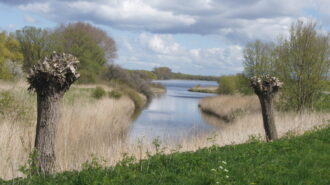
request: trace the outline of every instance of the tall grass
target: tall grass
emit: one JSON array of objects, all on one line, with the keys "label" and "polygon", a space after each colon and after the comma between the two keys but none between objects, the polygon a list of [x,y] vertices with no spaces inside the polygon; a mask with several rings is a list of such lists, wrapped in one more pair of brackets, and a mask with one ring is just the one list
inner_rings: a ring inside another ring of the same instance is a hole
[{"label": "tall grass", "polygon": [[[90,90],[86,89],[81,90],[76,87],[65,96],[61,108],[61,118],[58,127],[56,145],[56,165],[57,171],[75,169],[79,169],[82,163],[89,159],[92,153],[102,157],[111,162],[115,151],[114,144],[126,139],[128,130],[131,123],[130,116],[134,111],[134,103],[127,97],[123,97],[117,100],[108,98],[104,98],[97,100],[91,97]],[[26,161],[29,153],[32,151],[34,145],[36,116],[36,107],[35,96],[28,94],[24,87],[17,86],[10,88],[6,88],[14,99],[14,103],[19,105],[30,111],[28,118],[18,119],[7,112],[0,114],[0,178],[8,179],[23,175],[17,171]],[[77,91],[81,91],[82,96],[76,96]]]},{"label": "tall grass", "polygon": [[[170,153],[174,150],[181,151],[194,151],[198,149],[216,144],[221,146],[246,142],[253,136],[264,138],[264,132],[262,124],[262,119],[258,105],[254,97],[244,97],[230,96],[218,100],[219,97],[207,102],[212,109],[214,106],[225,114],[230,113],[238,108],[242,110],[242,114],[239,114],[232,122],[224,122],[213,116],[203,114],[203,117],[211,124],[216,127],[213,133],[202,134],[198,133],[188,138],[183,138],[175,143],[168,143],[164,144],[157,140],[153,142],[146,140],[142,138],[138,141],[131,141],[128,139],[131,123],[130,116],[134,111],[134,103],[129,97],[124,96],[117,100],[105,97],[98,100],[91,97],[91,90],[85,86],[82,90],[79,86],[76,86],[68,92],[64,98],[61,109],[61,118],[58,127],[58,132],[56,143],[56,170],[60,171],[76,169],[81,169],[81,164],[90,159],[92,154],[106,161],[105,166],[114,165],[119,161],[123,159],[123,154],[127,153],[134,156],[138,159],[143,159],[161,149],[166,153]],[[32,113],[29,119],[15,119],[5,114],[0,116],[0,178],[9,179],[23,175],[17,169],[26,162],[28,155],[32,150],[34,143],[36,118],[35,103],[35,97],[29,94],[25,91],[26,87],[5,88],[13,93],[14,97],[19,98],[24,101],[19,101],[27,109],[31,109]],[[280,136],[283,137],[294,134],[300,134],[316,126],[320,126],[327,123],[330,118],[329,113],[307,113],[301,114],[276,112],[276,125]],[[204,100],[200,103],[203,104]]]}]

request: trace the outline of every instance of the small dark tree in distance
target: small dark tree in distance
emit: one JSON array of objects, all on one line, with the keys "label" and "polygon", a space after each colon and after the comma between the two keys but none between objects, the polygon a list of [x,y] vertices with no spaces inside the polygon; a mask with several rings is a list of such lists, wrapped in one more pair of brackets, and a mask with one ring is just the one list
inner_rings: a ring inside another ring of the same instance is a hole
[{"label": "small dark tree in distance", "polygon": [[275,95],[283,84],[278,78],[269,76],[270,75],[264,75],[266,76],[261,76],[259,77],[255,76],[251,78],[251,86],[252,86],[260,101],[261,105],[263,120],[264,127],[266,135],[266,139],[267,141],[276,140],[278,137],[276,129],[275,120],[274,122],[273,103],[273,99]]},{"label": "small dark tree in distance", "polygon": [[65,92],[69,89],[70,85],[76,81],[79,77],[79,73],[77,71],[77,65],[79,62],[77,58],[70,54],[61,53],[61,54],[54,52],[50,57],[46,57],[31,69],[27,79],[30,85],[28,90],[34,90],[37,94],[37,122],[35,143],[35,147],[38,153],[38,166],[42,174],[48,174],[54,172],[55,154],[54,148],[55,146],[56,127],[59,117],[59,103]]}]

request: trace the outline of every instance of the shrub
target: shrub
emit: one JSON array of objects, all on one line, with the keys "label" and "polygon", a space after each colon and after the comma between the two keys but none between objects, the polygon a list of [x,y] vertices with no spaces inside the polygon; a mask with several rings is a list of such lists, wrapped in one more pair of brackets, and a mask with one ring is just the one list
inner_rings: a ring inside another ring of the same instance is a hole
[{"label": "shrub", "polygon": [[222,76],[221,78],[220,76],[219,83],[218,93],[221,94],[233,94],[237,93],[237,89],[236,85],[237,87],[236,77],[234,76]]},{"label": "shrub", "polygon": [[24,93],[12,90],[10,90],[6,91],[0,92],[0,115],[10,117],[16,120],[23,120],[27,122],[29,122],[33,120],[34,103],[36,103],[34,101],[29,94]]},{"label": "shrub", "polygon": [[109,93],[109,97],[116,99],[120,99],[122,95],[119,91],[113,90],[110,92]]},{"label": "shrub", "polygon": [[99,99],[105,96],[106,95],[106,91],[101,87],[96,87],[92,93],[92,97],[96,98],[94,99]]},{"label": "shrub", "polygon": [[253,93],[252,89],[249,84],[250,84],[248,78],[243,74],[237,74],[235,75],[223,76],[219,78],[219,84],[218,93],[221,94],[233,94],[238,93],[246,95],[252,94]]},{"label": "shrub", "polygon": [[149,86],[149,82],[141,77],[140,73],[138,73],[126,70],[121,68],[121,67],[113,65],[110,65],[104,75],[104,78],[109,81],[114,82],[115,82],[117,86],[118,84],[121,85],[127,84],[126,85],[144,95],[150,100],[153,95],[153,94]]},{"label": "shrub", "polygon": [[135,110],[139,110],[143,108],[144,104],[145,104],[143,98],[133,89],[128,87],[124,87],[123,86],[122,91],[133,100],[135,106]]}]

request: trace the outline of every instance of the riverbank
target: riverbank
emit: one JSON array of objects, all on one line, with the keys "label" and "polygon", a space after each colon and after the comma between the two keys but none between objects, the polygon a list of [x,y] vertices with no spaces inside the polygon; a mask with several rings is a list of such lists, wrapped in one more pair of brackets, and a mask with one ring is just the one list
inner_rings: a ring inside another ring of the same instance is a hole
[{"label": "riverbank", "polygon": [[188,89],[188,91],[194,92],[209,93],[217,93],[218,86],[202,86],[198,85],[192,88]]},{"label": "riverbank", "polygon": [[247,114],[256,113],[260,112],[260,104],[258,99],[257,96],[252,96],[232,95],[220,95],[216,96],[203,98],[198,105],[201,110],[205,113],[212,115],[227,122],[233,121],[234,120],[240,116],[244,115],[242,114]]},{"label": "riverbank", "polygon": [[326,185],[330,183],[329,167],[330,155],[328,155],[329,147],[330,128],[329,126],[321,130],[307,132],[303,136],[293,137],[289,135],[285,138],[269,143],[261,142],[256,139],[250,139],[248,143],[244,144],[221,147],[215,146],[208,148],[200,149],[195,152],[186,152],[182,153],[175,151],[168,155],[164,155],[161,150],[155,155],[146,160],[139,161],[134,158],[127,156],[123,161],[112,167],[102,167],[102,161],[96,159],[84,164],[84,169],[81,171],[72,171],[45,177],[33,177],[22,179],[18,179],[5,182],[0,180],[1,184],[28,184],[32,185],[43,184],[65,184],[69,185],[86,184],[134,184],[138,185],[151,184],[267,184],[271,185],[284,184],[311,184]]}]

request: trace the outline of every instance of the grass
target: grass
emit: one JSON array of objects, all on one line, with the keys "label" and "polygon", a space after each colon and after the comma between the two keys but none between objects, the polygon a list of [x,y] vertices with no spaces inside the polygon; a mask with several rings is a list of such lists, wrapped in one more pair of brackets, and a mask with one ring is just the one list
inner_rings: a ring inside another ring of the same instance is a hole
[{"label": "grass", "polygon": [[193,87],[187,90],[193,92],[208,93],[217,93],[217,88],[219,87],[215,86],[209,86],[203,87],[198,85],[198,86]]},{"label": "grass", "polygon": [[102,167],[96,159],[85,163],[83,171],[70,171],[45,177],[34,177],[22,179],[17,179],[7,182],[3,181],[2,184],[55,184],[72,185],[77,184],[81,185],[94,184],[133,184],[137,185],[154,184],[187,184],[191,185],[212,184],[263,184],[272,185],[285,184],[290,185],[303,184],[328,185],[330,182],[330,157],[329,153],[330,149],[330,126],[320,130],[307,132],[302,136],[285,138],[269,143],[261,142],[252,138],[249,143],[222,147],[214,146],[208,148],[200,149],[195,152],[184,152],[182,153],[175,151],[168,155],[163,154],[161,151],[147,160],[136,161],[133,157],[126,156],[123,161],[112,167]]}]

